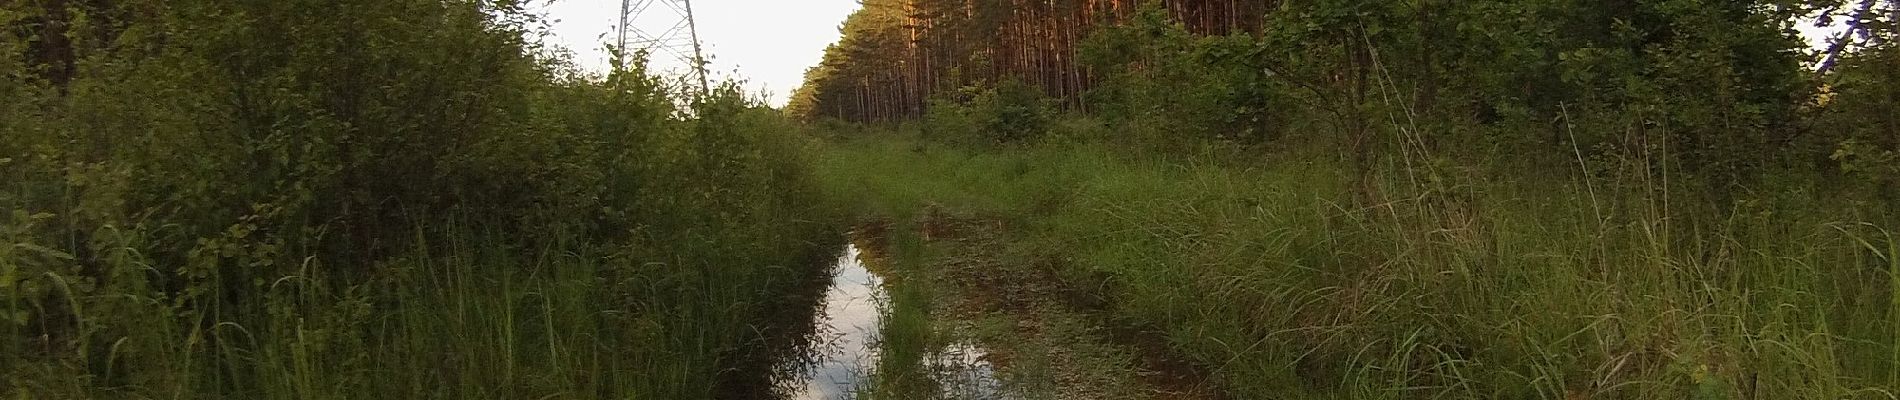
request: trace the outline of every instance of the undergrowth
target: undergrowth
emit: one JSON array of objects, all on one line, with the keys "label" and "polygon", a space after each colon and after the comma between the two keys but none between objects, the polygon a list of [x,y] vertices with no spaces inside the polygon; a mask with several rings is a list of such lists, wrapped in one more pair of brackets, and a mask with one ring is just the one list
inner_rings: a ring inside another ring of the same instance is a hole
[{"label": "undergrowth", "polygon": [[727,82],[704,92],[645,71],[640,54],[620,54],[608,74],[585,74],[536,40],[543,26],[520,1],[231,1],[12,2],[0,6],[0,137],[0,398],[233,398],[260,399],[401,398],[754,398],[770,393],[778,361],[796,346],[773,346],[810,315],[790,298],[805,293],[841,243],[837,213],[810,178],[801,130]]}]

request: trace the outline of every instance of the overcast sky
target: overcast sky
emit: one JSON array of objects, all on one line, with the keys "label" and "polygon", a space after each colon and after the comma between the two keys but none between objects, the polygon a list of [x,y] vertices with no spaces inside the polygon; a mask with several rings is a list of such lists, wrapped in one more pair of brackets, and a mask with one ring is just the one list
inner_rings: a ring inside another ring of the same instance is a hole
[{"label": "overcast sky", "polygon": [[[773,105],[783,105],[790,91],[801,85],[804,71],[821,60],[823,49],[839,39],[839,26],[846,16],[860,7],[857,0],[693,0],[692,5],[699,24],[699,33],[715,74],[729,76],[735,73],[746,80],[751,91],[768,91]],[[551,20],[554,36],[546,40],[574,51],[576,62],[588,70],[604,71],[607,59],[602,44],[614,40],[621,0],[554,0],[538,10]],[[656,34],[673,25],[676,15],[661,6],[655,6],[644,14],[646,18],[636,21],[636,28]],[[654,64],[660,70],[683,71],[684,64],[664,55],[656,55]]]}]

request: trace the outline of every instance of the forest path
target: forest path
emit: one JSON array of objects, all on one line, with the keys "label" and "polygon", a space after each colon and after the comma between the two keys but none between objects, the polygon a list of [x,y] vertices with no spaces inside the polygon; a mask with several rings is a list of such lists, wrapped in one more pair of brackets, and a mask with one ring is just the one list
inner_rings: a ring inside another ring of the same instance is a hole
[{"label": "forest path", "polygon": [[[1062,277],[1057,268],[1060,261],[1008,239],[1009,226],[1000,220],[951,215],[933,207],[912,224],[884,224],[860,229],[861,236],[873,248],[893,251],[888,256],[912,257],[914,266],[895,272],[894,284],[928,286],[932,294],[928,305],[934,340],[926,341],[954,351],[964,344],[979,346],[983,363],[994,365],[1004,398],[1041,399],[1222,399],[1202,370],[1169,353],[1166,344],[1143,329],[1107,320],[1099,287]],[[969,393],[942,382],[940,394],[952,398],[990,397]],[[890,240],[914,240],[916,245],[892,247]],[[915,232],[891,232],[902,225]]]}]

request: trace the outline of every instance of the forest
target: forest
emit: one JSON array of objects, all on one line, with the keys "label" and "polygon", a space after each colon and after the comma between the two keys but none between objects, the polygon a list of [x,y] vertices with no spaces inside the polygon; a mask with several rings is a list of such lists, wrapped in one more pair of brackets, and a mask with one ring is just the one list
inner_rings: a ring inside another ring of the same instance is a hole
[{"label": "forest", "polygon": [[738,80],[708,82],[649,70],[646,50],[613,48],[605,71],[590,70],[544,39],[552,23],[528,0],[12,0],[0,7],[0,398],[488,399],[1900,399],[1900,85],[1900,0],[864,0],[782,108]]}]

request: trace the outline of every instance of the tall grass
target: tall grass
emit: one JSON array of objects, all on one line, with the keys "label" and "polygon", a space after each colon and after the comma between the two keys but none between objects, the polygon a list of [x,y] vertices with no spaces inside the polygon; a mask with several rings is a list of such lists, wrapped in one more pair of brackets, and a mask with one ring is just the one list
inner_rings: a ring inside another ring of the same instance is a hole
[{"label": "tall grass", "polygon": [[[760,324],[787,310],[775,300],[798,288],[815,267],[795,257],[822,256],[826,253],[788,253],[779,260],[755,259],[769,268],[721,267],[685,259],[679,264],[650,263],[613,253],[619,250],[558,238],[536,248],[519,248],[510,240],[457,227],[454,232],[417,239],[424,244],[374,266],[382,275],[368,282],[341,285],[326,272],[331,268],[312,258],[295,273],[254,287],[255,292],[223,294],[260,299],[260,303],[225,305],[214,323],[196,323],[213,317],[142,293],[98,290],[86,298],[66,298],[80,292],[66,276],[50,275],[25,281],[60,286],[60,297],[50,304],[15,297],[7,310],[48,316],[47,308],[70,309],[71,319],[45,330],[70,329],[99,339],[76,342],[77,349],[62,349],[59,341],[16,343],[5,387],[12,393],[39,398],[138,397],[193,398],[212,395],[251,398],[355,398],[367,395],[402,398],[704,398],[743,395],[770,387],[722,387],[743,383],[776,367],[742,355],[765,352]],[[698,269],[719,283],[679,287],[680,269]],[[53,362],[62,350],[73,351],[69,362]]]},{"label": "tall grass", "polygon": [[837,142],[820,162],[820,176],[833,191],[863,198],[865,209],[900,214],[934,203],[1011,221],[1021,247],[1067,260],[1063,273],[1101,289],[1112,314],[1163,332],[1173,350],[1212,370],[1221,387],[1238,398],[1587,398],[1674,399],[1894,398],[1897,385],[1895,291],[1893,209],[1795,172],[1775,177],[1773,189],[1720,199],[1678,176],[1605,160],[1596,164],[1502,157],[1467,165],[1427,157],[1411,164],[1395,156],[1363,181],[1323,146],[1292,145],[1261,156],[1215,146],[1184,156],[1131,153],[1087,140],[974,151],[904,139],[899,136]]}]

